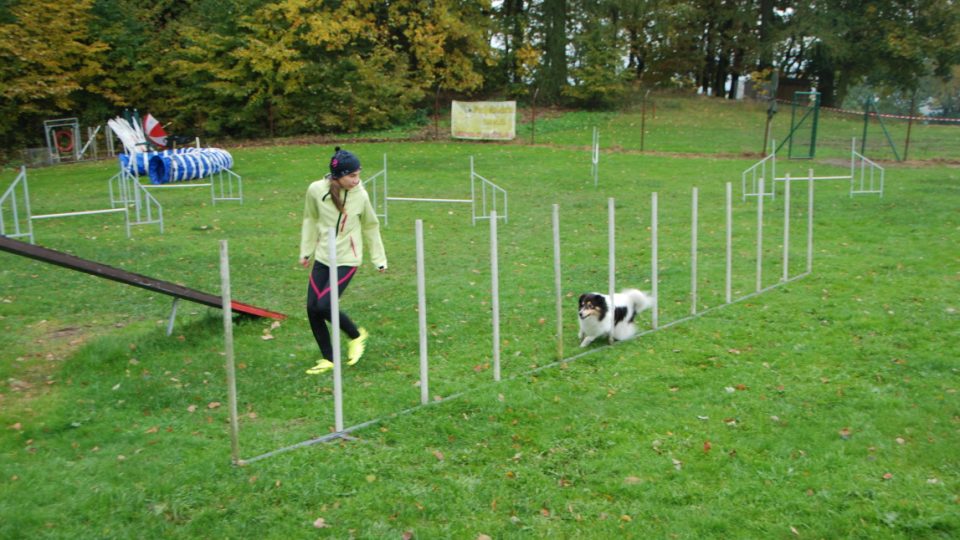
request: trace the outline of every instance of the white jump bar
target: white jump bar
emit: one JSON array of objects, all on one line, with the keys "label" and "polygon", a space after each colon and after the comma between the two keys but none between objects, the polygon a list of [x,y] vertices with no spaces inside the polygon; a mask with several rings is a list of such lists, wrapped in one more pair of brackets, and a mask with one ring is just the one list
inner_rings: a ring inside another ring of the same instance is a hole
[{"label": "white jump bar", "polygon": [[32,214],[31,219],[39,219],[54,218],[74,216],[99,214],[123,212],[127,212],[127,208],[117,208],[115,209],[108,209],[84,211],[61,213],[55,214],[33,215]]},{"label": "white jump bar", "polygon": [[422,198],[391,197],[387,197],[387,201],[405,201],[428,202],[435,202],[458,203],[471,203],[474,201],[470,199],[444,199]]}]

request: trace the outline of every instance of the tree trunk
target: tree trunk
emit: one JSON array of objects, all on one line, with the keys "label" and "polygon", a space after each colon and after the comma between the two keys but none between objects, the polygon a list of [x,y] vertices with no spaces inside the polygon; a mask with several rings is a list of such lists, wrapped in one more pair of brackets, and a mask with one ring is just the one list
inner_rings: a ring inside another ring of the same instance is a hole
[{"label": "tree trunk", "polygon": [[567,76],[566,49],[567,45],[566,28],[566,0],[544,0],[544,11],[546,32],[545,41],[544,69],[542,83],[542,93],[545,101],[555,104],[560,102],[563,88],[566,84]]}]

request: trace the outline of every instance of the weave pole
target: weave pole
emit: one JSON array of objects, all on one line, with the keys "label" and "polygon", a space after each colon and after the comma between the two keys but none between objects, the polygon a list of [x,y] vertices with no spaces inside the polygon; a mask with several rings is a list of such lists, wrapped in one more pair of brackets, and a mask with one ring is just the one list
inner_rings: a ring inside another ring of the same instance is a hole
[{"label": "weave pole", "polygon": [[331,317],[333,361],[333,381],[334,403],[335,431],[340,434],[344,429],[343,421],[342,384],[339,309],[339,273],[337,264],[336,241],[336,228],[331,226],[328,230],[328,242],[330,277],[329,284],[331,308]]},{"label": "weave pole", "polygon": [[557,328],[556,332],[557,346],[557,360],[563,360],[563,305],[562,296],[561,273],[560,233],[559,222],[559,204],[553,204],[552,211],[553,239],[554,265],[554,276],[556,296],[556,308]]},{"label": "weave pole", "polygon": [[814,250],[813,246],[814,234],[813,228],[814,202],[814,189],[813,170],[809,168],[808,175],[808,215],[807,262],[807,273],[812,272],[813,264],[813,256]]},{"label": "weave pole", "polygon": [[791,176],[786,173],[784,185],[784,221],[782,267],[782,281],[787,281],[789,276],[789,251],[790,215]]},{"label": "weave pole", "polygon": [[691,315],[696,315],[698,299],[697,289],[698,237],[698,188],[694,187],[692,191],[691,245]]},{"label": "weave pole", "polygon": [[659,325],[659,319],[658,315],[659,309],[658,280],[658,206],[657,191],[651,194],[651,291],[653,296],[652,319],[652,329],[657,329]]},{"label": "weave pole", "polygon": [[[756,249],[756,291],[762,290],[762,261],[763,239],[763,195],[757,198],[757,226]],[[760,192],[763,193],[764,187],[764,180],[762,177],[759,181]]]},{"label": "weave pole", "polygon": [[592,167],[592,174],[594,182],[594,186],[597,187],[599,174],[598,170],[599,156],[599,130],[595,126],[593,130],[592,151],[591,155]]},{"label": "weave pole", "polygon": [[[608,288],[611,305],[610,309],[615,310],[615,304],[614,300],[615,290],[615,249],[616,245],[615,238],[615,203],[614,198],[608,198]],[[608,337],[608,343],[612,344],[614,341],[614,333],[611,328]]]},{"label": "weave pole", "polygon": [[425,283],[424,253],[423,244],[423,221],[418,218],[415,222],[417,275],[418,305],[419,343],[420,361],[420,382],[421,404],[427,404],[429,400],[427,329],[426,316]]},{"label": "weave pole", "polygon": [[725,280],[725,303],[731,303],[732,281],[732,183],[726,182],[726,189],[725,210],[726,218],[726,225],[725,229],[726,243]]},{"label": "weave pole", "polygon": [[228,388],[228,404],[230,420],[231,460],[234,465],[242,465],[239,447],[239,432],[235,367],[233,334],[232,307],[228,247],[227,240],[220,240],[220,249],[221,291],[226,363],[226,372]]},{"label": "weave pole", "polygon": [[497,236],[497,214],[495,210],[491,212],[490,227],[491,267],[491,297],[492,311],[493,369],[494,381],[501,381],[500,362],[500,347],[499,296],[498,261]]}]

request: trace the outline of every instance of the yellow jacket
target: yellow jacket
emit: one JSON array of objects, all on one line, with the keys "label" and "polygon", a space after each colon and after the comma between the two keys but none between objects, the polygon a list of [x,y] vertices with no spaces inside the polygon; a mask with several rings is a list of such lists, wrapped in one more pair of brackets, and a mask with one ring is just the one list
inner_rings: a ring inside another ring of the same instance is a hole
[{"label": "yellow jacket", "polygon": [[314,256],[315,260],[329,266],[329,257],[328,236],[330,227],[335,227],[337,266],[361,266],[363,259],[363,245],[368,244],[373,264],[379,268],[387,268],[387,260],[379,229],[379,222],[368,195],[362,184],[350,190],[340,190],[344,201],[344,211],[339,213],[330,196],[330,180],[325,178],[312,183],[307,189],[301,234],[300,259]]}]

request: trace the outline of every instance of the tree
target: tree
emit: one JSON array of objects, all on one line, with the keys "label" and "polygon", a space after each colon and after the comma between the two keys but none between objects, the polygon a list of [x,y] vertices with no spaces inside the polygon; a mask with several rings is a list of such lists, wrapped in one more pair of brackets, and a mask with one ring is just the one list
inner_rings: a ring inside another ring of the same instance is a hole
[{"label": "tree", "polygon": [[106,74],[102,64],[103,54],[109,46],[91,36],[89,29],[91,0],[77,0],[73,2],[61,2],[50,0],[33,0],[16,4],[8,11],[9,21],[0,25],[0,134],[0,139],[7,146],[24,144],[28,140],[42,139],[42,121],[51,117],[78,114],[77,107],[86,96],[95,96],[110,101],[118,101],[119,97],[105,84]]}]

